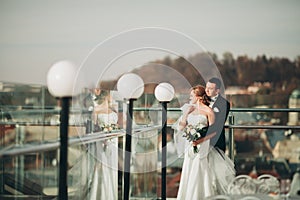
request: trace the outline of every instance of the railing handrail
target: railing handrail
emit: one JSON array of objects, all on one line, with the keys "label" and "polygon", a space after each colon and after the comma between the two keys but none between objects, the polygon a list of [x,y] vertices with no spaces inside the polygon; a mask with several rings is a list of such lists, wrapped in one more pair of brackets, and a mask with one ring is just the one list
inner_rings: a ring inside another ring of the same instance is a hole
[{"label": "railing handrail", "polygon": [[230,108],[230,112],[300,112],[300,108]]},{"label": "railing handrail", "polygon": [[300,129],[300,126],[292,125],[225,125],[225,128],[243,129]]},{"label": "railing handrail", "polygon": [[[46,151],[58,149],[60,147],[60,143],[59,139],[56,140],[43,142],[36,144],[29,143],[21,145],[12,145],[0,150],[0,158],[6,156],[10,156],[21,155],[29,153],[43,152]],[[118,137],[121,137],[125,135],[125,130],[121,129],[120,130],[114,131],[110,133],[101,132],[97,132],[69,138],[68,142],[69,146],[72,146],[82,144],[87,144],[105,140]],[[133,134],[136,134],[148,131],[153,130],[159,129],[162,126],[142,126],[144,127],[140,127],[133,129]]]},{"label": "railing handrail", "polygon": [[[0,111],[0,115],[3,114],[27,113],[35,114],[33,113],[42,114],[54,114],[59,115],[61,111],[61,108],[59,107],[54,107],[56,108],[46,109],[47,108],[41,109],[31,109],[13,110],[5,110]],[[74,108],[72,109],[71,107],[70,114],[90,114],[93,112],[86,109],[80,109]]]},{"label": "railing handrail", "polygon": [[[6,156],[10,156],[21,155],[31,153],[41,152],[58,149],[60,147],[60,143],[59,139],[57,140],[43,142],[36,144],[28,143],[21,145],[12,145],[0,151],[0,158]],[[86,144],[100,141],[116,137],[120,137],[124,135],[124,133],[122,132],[117,132],[119,133],[102,134],[92,133],[94,134],[89,134],[82,136],[73,137],[68,139],[69,146],[71,146],[75,145],[79,143]]]},{"label": "railing handrail", "polygon": [[[230,108],[229,112],[300,112],[300,108]],[[137,107],[132,109],[135,111],[159,111],[163,109],[160,107],[155,108],[153,107],[149,108]],[[179,108],[173,108],[171,107],[166,109],[169,111],[181,111],[181,109]]]}]

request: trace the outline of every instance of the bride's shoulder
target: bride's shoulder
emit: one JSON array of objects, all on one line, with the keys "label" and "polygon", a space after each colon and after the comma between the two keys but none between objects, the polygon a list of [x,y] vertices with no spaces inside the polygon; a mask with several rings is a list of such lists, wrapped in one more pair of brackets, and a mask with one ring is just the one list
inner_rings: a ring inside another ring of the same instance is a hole
[{"label": "bride's shoulder", "polygon": [[206,113],[207,112],[213,112],[213,109],[211,107],[207,106],[205,106]]},{"label": "bride's shoulder", "polygon": [[207,115],[212,112],[213,112],[213,109],[208,106],[203,106],[201,109],[204,114]]}]

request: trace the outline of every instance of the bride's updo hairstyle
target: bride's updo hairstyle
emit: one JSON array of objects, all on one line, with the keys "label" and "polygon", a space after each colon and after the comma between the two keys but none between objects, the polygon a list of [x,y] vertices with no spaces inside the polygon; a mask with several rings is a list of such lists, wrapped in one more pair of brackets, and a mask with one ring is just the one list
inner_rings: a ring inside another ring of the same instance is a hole
[{"label": "bride's updo hairstyle", "polygon": [[101,92],[98,98],[100,99],[98,101],[100,104],[103,103],[110,94],[108,90],[101,90]]},{"label": "bride's updo hairstyle", "polygon": [[206,105],[209,106],[210,102],[210,98],[207,95],[205,91],[205,87],[204,87],[201,85],[197,85],[193,87],[192,88],[192,89],[197,97],[201,97],[201,101]]}]

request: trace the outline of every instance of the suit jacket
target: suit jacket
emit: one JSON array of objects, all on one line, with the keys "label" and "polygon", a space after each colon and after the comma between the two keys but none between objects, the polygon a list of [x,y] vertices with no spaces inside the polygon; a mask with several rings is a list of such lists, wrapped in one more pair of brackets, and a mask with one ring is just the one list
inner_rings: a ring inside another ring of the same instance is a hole
[{"label": "suit jacket", "polygon": [[214,136],[211,140],[211,145],[217,147],[225,152],[226,148],[225,130],[224,125],[226,121],[230,109],[230,105],[228,101],[220,95],[219,95],[213,105],[212,108],[215,114],[215,123],[214,123],[210,132],[216,132],[216,136]]}]

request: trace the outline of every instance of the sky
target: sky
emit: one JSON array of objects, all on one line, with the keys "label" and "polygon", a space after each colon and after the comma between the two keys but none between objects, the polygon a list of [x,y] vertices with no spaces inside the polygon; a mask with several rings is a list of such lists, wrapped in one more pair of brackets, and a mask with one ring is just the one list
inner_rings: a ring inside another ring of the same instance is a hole
[{"label": "sky", "polygon": [[[89,55],[97,48],[101,48],[103,54],[116,49],[119,45],[109,46],[118,35],[122,40],[122,33],[133,30],[151,27],[167,30],[183,35],[199,44],[203,51],[216,53],[220,59],[224,52],[231,52],[234,56],[245,55],[254,58],[259,55],[265,55],[269,57],[285,57],[293,60],[300,55],[300,1],[296,0],[281,1],[277,0],[256,0],[248,1],[230,0],[226,1],[218,0],[204,1],[200,0],[182,1],[175,0],[129,1],[56,1],[46,0],[42,1],[34,0],[19,1],[15,0],[0,0],[0,81],[21,83],[46,84],[46,78],[49,68],[59,60],[71,60],[79,69],[88,59]],[[146,54],[146,50],[142,56],[138,53],[133,56],[122,56],[123,60],[119,60],[120,70],[126,71],[130,69],[124,66],[136,66],[140,64],[128,61],[139,58],[141,63],[165,55],[156,52]],[[160,38],[168,41],[176,48],[177,41],[172,41],[167,37]],[[187,50],[188,54],[198,53],[195,47],[194,52]],[[136,40],[140,36],[136,33]],[[135,43],[132,39],[130,42]]]}]

